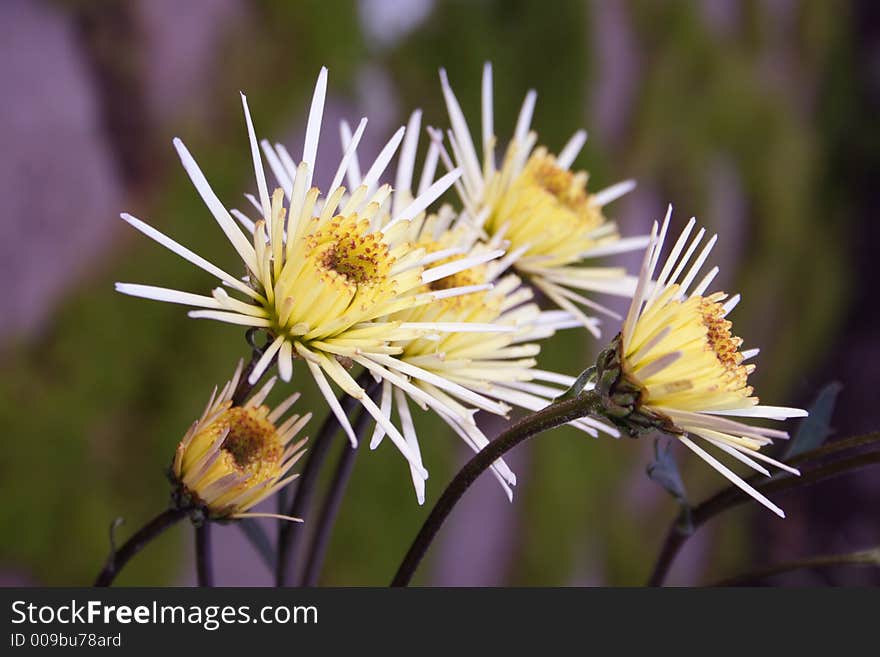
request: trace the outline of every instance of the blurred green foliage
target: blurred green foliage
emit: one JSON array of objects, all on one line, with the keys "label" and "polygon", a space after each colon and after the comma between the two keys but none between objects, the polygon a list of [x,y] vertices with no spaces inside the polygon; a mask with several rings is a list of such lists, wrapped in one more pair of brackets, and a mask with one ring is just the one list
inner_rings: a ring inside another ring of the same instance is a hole
[{"label": "blurred green foliage", "polygon": [[[846,107],[849,19],[842,6],[815,1],[801,4],[784,43],[794,59],[780,81],[766,76],[766,59],[781,40],[761,5],[744,4],[742,25],[719,37],[691,3],[624,2],[640,54],[639,85],[622,147],[612,154],[595,138],[578,160],[600,185],[630,176],[648,180],[680,204],[679,218],[708,209],[708,163],[721,152],[736,165],[751,220],[738,283],[749,301],[738,310],[738,329],[773,358],[759,373],[764,394],[782,403],[793,378],[802,375],[820,352],[846,302],[845,205],[832,205],[836,181],[826,170]],[[203,407],[212,386],[223,381],[247,350],[240,329],[187,319],[182,307],[136,300],[113,293],[112,281],[144,282],[197,291],[209,290],[211,278],[108,217],[107,224],[119,233],[118,249],[97,273],[70,293],[42,334],[22,337],[4,349],[0,387],[0,423],[7,437],[1,466],[0,565],[21,568],[49,584],[80,584],[91,580],[108,550],[107,530],[114,516],[127,518],[117,533],[122,539],[166,504],[169,491],[163,477],[177,441]],[[388,69],[405,110],[422,105],[428,124],[446,125],[436,69],[445,65],[467,114],[477,118],[481,62],[495,62],[496,126],[500,135],[512,126],[527,88],[540,91],[535,123],[542,142],[557,150],[574,130],[590,124],[597,53],[591,42],[597,3],[494,0],[438,2],[428,21],[395,46],[382,49],[363,39],[354,2],[276,2],[255,3],[252,18],[228,35],[217,62],[209,122],[181,119],[173,128],[187,142],[220,197],[232,205],[253,184],[237,90],[246,89],[259,133],[274,138],[305,112],[318,66],[331,68],[333,93],[347,93],[363,63],[374,63]],[[590,561],[608,583],[641,583],[676,504],[660,495],[636,503],[631,491],[651,453],[647,442],[592,440],[562,429],[532,445],[526,492],[515,501],[521,519],[510,583],[565,585]],[[431,418],[418,413],[425,457],[431,471],[426,508],[416,506],[405,466],[390,444],[360,457],[331,547],[323,581],[333,584],[384,584],[461,455],[457,440]],[[132,211],[219,264],[228,266],[236,259],[168,148],[158,177]],[[180,575],[185,529],[175,529],[129,565],[119,583],[169,583]],[[549,342],[541,366],[574,374],[593,357],[597,345],[574,331]],[[741,523],[733,522],[718,530],[708,566],[729,566],[746,559]],[[713,473],[687,462],[683,472],[694,500],[722,483]],[[305,374],[297,373],[296,382],[305,392],[300,408],[326,409]],[[843,95],[835,112],[823,99],[826,86]],[[156,126],[151,134],[162,143],[172,135],[169,126]],[[64,3],[70,12],[85,11],[82,3]]]}]

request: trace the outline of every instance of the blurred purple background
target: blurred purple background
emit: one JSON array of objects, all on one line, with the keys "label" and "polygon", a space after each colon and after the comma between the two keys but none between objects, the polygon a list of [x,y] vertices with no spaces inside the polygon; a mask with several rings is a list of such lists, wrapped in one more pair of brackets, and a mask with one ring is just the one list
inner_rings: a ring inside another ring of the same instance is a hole
[{"label": "blurred purple background", "polygon": [[[232,258],[172,155],[171,136],[185,138],[225,202],[234,207],[253,186],[237,90],[247,91],[258,132],[297,151],[318,66],[330,66],[330,87],[316,181],[326,185],[340,151],[337,122],[370,116],[363,151],[373,154],[418,105],[429,123],[445,126],[436,68],[446,65],[469,117],[478,117],[479,73],[484,60],[495,62],[497,126],[511,125],[527,88],[540,92],[535,122],[543,143],[558,149],[576,128],[587,127],[591,139],[577,163],[599,187],[625,177],[637,177],[639,188],[612,208],[624,234],[642,234],[672,200],[679,225],[693,213],[719,235],[719,285],[745,293],[734,321],[749,346],[763,346],[755,385],[768,403],[808,405],[826,382],[844,384],[833,418],[834,438],[880,427],[880,342],[877,338],[877,186],[873,180],[880,149],[875,123],[880,89],[880,11],[875,3],[711,0],[667,5],[633,0],[545,3],[492,1],[376,0],[289,3],[224,0],[102,2],[7,0],[0,5],[0,140],[4,152],[0,169],[0,273],[8,288],[0,305],[0,417],[7,454],[0,471],[6,503],[0,517],[0,583],[73,584],[88,582],[107,552],[106,528],[115,515],[126,516],[125,536],[163,504],[168,492],[160,474],[182,432],[245,349],[240,333],[188,323],[182,311],[114,297],[113,280],[134,280],[198,290],[209,283],[115,220],[122,209],[140,215],[221,264]],[[450,520],[420,577],[423,583],[451,585],[546,584],[639,584],[645,580],[676,505],[644,476],[651,441],[591,442],[573,434],[520,448],[511,459],[521,483],[511,506],[490,479],[479,482]],[[676,562],[670,582],[695,584],[756,565],[808,555],[865,548],[880,544],[880,477],[874,468],[779,497],[790,518],[783,522],[754,510],[737,511],[699,531]],[[332,584],[385,584],[427,509],[414,504],[403,466],[388,450],[360,458],[322,580]],[[181,527],[134,563],[122,582],[194,584],[189,531]],[[224,527],[215,536],[215,563],[222,585],[270,584],[270,576],[236,527]],[[421,418],[431,439],[426,454],[433,464],[427,508],[467,453],[439,426]],[[876,569],[837,568],[778,576],[767,583],[787,585],[878,584]],[[549,343],[542,364],[573,374],[572,361],[588,363],[599,346],[580,335]],[[689,493],[698,501],[724,484],[712,472],[681,455]],[[619,261],[634,270],[640,255]]]}]

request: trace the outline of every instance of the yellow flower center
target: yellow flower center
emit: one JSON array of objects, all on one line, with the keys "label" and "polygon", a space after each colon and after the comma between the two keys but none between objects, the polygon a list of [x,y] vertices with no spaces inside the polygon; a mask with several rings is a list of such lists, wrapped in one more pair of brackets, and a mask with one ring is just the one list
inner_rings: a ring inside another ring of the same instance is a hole
[{"label": "yellow flower center", "polygon": [[741,385],[745,385],[747,374],[746,368],[741,365],[743,358],[739,350],[743,342],[742,339],[731,334],[732,322],[725,319],[723,306],[719,303],[706,298],[701,298],[700,310],[703,324],[707,330],[706,338],[718,361],[729,375],[741,381]]},{"label": "yellow flower center", "polygon": [[[486,282],[488,270],[486,264],[482,264],[428,283],[426,287],[433,291],[439,291],[466,286],[479,285]],[[416,245],[425,249],[426,254],[431,254],[449,248],[455,244],[460,237],[453,231],[448,231],[445,235],[446,239],[440,241],[429,238],[421,238]],[[467,254],[451,256],[432,263],[431,267],[439,266],[465,258]],[[464,295],[460,297],[454,297],[440,301],[454,303],[458,300],[472,295]]]},{"label": "yellow flower center", "polygon": [[351,286],[369,286],[381,283],[389,273],[393,260],[389,255],[388,246],[382,242],[382,233],[367,233],[370,223],[364,220],[359,222],[354,218],[344,219],[339,217],[329,225],[328,230],[316,232],[308,237],[308,250],[314,253],[317,266],[333,277],[339,277]]},{"label": "yellow flower center", "polygon": [[[391,319],[408,322],[448,323],[466,322],[489,323],[495,322],[501,313],[503,295],[484,290],[435,300],[431,303],[397,313]],[[452,359],[457,352],[491,340],[486,334],[475,332],[450,332],[429,338],[419,338],[400,343],[403,359],[441,353]],[[463,286],[480,285],[487,282],[488,266],[483,264],[426,284],[425,288],[437,291]],[[421,239],[417,244],[431,254],[449,247],[459,239],[449,232],[444,240],[438,241],[427,238]],[[438,266],[464,258],[467,254],[453,256],[434,262],[431,266]]]},{"label": "yellow flower center", "polygon": [[592,204],[586,188],[587,176],[585,172],[572,173],[559,167],[554,156],[549,154],[544,148],[538,148],[531,156],[523,170],[508,186],[504,183],[510,172],[502,171],[490,185],[487,198],[491,208],[485,228],[492,234],[506,227],[505,237],[510,240],[513,249],[528,244],[525,256],[540,256],[540,267],[558,266],[580,261],[582,253],[609,239],[617,239],[616,228],[606,220],[599,207]]},{"label": "yellow flower center", "polygon": [[274,425],[257,408],[248,408],[234,407],[225,412],[217,421],[222,426],[228,426],[228,434],[221,446],[222,450],[230,455],[236,467],[240,470],[253,469],[255,464],[259,467],[277,463],[282,453]]},{"label": "yellow flower center", "polygon": [[279,236],[263,249],[264,223],[259,221],[255,242],[259,247],[262,272],[260,290],[266,297],[266,309],[272,333],[307,343],[338,335],[358,323],[374,320],[392,312],[394,305],[400,303],[401,292],[417,287],[421,270],[414,266],[400,273],[392,273],[398,257],[408,253],[408,245],[391,247],[383,232],[371,230],[370,219],[353,214],[325,219],[311,218],[301,236],[283,243]]},{"label": "yellow flower center", "polygon": [[[430,282],[427,287],[433,291],[438,291],[465,286],[479,285],[485,283],[486,277],[485,265],[480,265],[467,270],[453,274],[444,278]],[[440,265],[460,259],[460,257],[453,257],[437,262],[436,265]],[[463,297],[452,297],[449,301],[461,298]]]},{"label": "yellow flower center", "polygon": [[547,155],[534,155],[528,162],[524,175],[524,182],[536,185],[555,198],[558,203],[573,212],[575,220],[593,222],[595,217],[589,213],[588,198],[585,188],[586,181],[567,170],[563,170],[558,167],[553,156]]},{"label": "yellow flower center", "polygon": [[[215,414],[201,421],[190,438],[179,444],[174,473],[185,487],[214,513],[223,516],[249,506],[248,502],[260,494],[261,489],[282,474],[284,443],[275,426],[268,418],[269,409],[265,406],[231,407],[231,402],[227,401],[218,407]],[[219,448],[216,442],[222,438]]]}]

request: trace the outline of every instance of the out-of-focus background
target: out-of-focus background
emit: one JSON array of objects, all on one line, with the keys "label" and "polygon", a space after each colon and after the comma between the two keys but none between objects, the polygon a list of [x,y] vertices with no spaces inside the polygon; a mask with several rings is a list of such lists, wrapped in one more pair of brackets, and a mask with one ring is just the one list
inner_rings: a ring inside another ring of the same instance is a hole
[{"label": "out-of-focus background", "polygon": [[[481,64],[495,62],[496,132],[505,140],[527,89],[539,91],[534,126],[552,151],[582,126],[591,136],[576,166],[590,170],[592,189],[632,176],[640,187],[610,209],[625,235],[642,234],[672,201],[679,226],[694,213],[719,234],[720,285],[745,295],[735,315],[737,333],[762,350],[754,383],[767,403],[807,405],[830,380],[844,384],[832,423],[837,437],[880,427],[880,343],[877,339],[877,193],[880,14],[874,2],[704,0],[699,2],[477,0],[112,1],[6,0],[0,4],[0,199],[0,280],[0,433],[0,584],[82,584],[91,581],[109,550],[108,526],[122,515],[122,539],[167,504],[166,469],[178,439],[247,349],[240,329],[187,319],[183,307],[125,298],[112,292],[118,279],[206,292],[211,279],[118,221],[122,209],[138,215],[221,265],[237,260],[180,167],[170,143],[174,135],[185,139],[225,204],[241,207],[254,185],[238,90],[246,90],[259,134],[300,150],[308,103],[319,66],[329,66],[330,86],[316,181],[326,185],[340,153],[337,121],[370,116],[363,152],[374,154],[417,105],[432,125],[446,125],[436,69],[445,66],[467,114],[476,123]],[[459,585],[630,585],[644,582],[677,505],[644,475],[652,441],[593,439],[562,430],[519,449],[511,459],[521,481],[511,505],[489,477],[479,483],[453,515],[419,574],[419,583]],[[754,506],[730,513],[699,531],[676,563],[670,582],[697,584],[747,567],[801,556],[871,547],[879,542],[880,477],[874,469],[776,498],[790,516],[784,522]],[[426,508],[416,504],[404,461],[389,444],[360,455],[321,580],[327,584],[386,584],[434,499],[468,452],[443,426],[420,417],[426,462],[431,470]],[[181,525],[134,559],[119,580],[123,584],[192,584],[192,530]],[[271,577],[237,529],[226,526],[214,536],[219,584],[269,584]],[[575,331],[547,343],[541,365],[575,375],[601,345]],[[795,585],[878,583],[876,571],[840,568],[778,577],[769,583]],[[698,501],[726,483],[702,463],[679,452],[689,496]],[[298,407],[327,412],[304,373],[294,381],[306,394]]]}]

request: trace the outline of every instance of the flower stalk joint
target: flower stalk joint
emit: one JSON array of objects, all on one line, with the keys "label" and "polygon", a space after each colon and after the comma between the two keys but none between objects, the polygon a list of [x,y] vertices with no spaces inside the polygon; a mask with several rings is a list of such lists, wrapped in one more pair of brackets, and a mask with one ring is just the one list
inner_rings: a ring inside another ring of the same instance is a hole
[{"label": "flower stalk joint", "polygon": [[619,333],[611,342],[607,348],[600,352],[596,364],[596,390],[602,402],[603,413],[606,418],[630,437],[635,438],[655,430],[671,433],[679,433],[670,419],[642,404],[644,389],[635,378],[627,374],[622,355],[622,337]]}]

